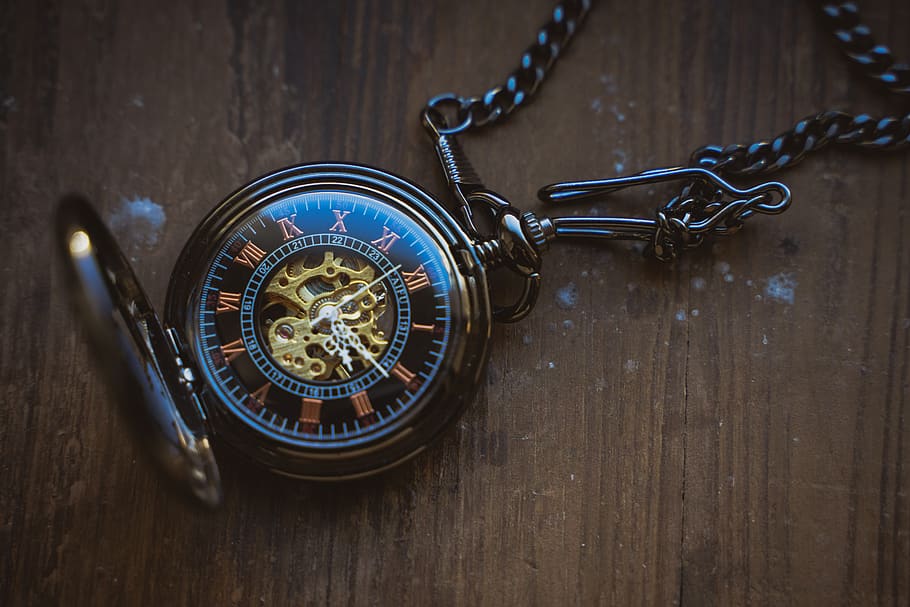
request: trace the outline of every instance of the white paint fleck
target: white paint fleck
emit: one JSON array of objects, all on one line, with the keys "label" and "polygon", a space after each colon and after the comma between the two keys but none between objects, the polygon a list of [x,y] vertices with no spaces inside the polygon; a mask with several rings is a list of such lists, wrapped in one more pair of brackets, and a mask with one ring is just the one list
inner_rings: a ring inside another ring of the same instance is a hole
[{"label": "white paint fleck", "polygon": [[576,474],[572,473],[570,475],[570,480],[573,481],[575,480],[575,475]]},{"label": "white paint fleck", "polygon": [[136,244],[147,247],[153,247],[158,243],[161,231],[166,221],[166,216],[163,207],[146,197],[138,197],[131,199],[123,198],[120,207],[110,215],[108,222],[112,230],[125,232]]},{"label": "white paint fleck", "polygon": [[621,149],[614,149],[613,154],[615,159],[614,166],[615,172],[620,175],[625,169],[626,153]]},{"label": "white paint fleck", "polygon": [[637,371],[640,367],[640,361],[633,359],[628,359],[625,363],[624,367],[626,372],[630,372],[629,373]]},{"label": "white paint fleck", "polygon": [[700,313],[700,310],[696,308],[691,310],[690,315],[693,317],[698,317]]},{"label": "white paint fleck", "polygon": [[557,290],[556,295],[556,300],[557,306],[563,309],[572,309],[577,305],[579,296],[577,287],[574,282],[569,282],[567,285]]},{"label": "white paint fleck", "polygon": [[733,274],[728,272],[729,273],[725,273],[723,279],[724,277],[725,282],[732,283],[734,280],[734,276]]},{"label": "white paint fleck", "polygon": [[625,121],[626,118],[624,113],[620,111],[616,105],[612,104],[610,107],[611,112],[617,121],[621,123]]},{"label": "white paint fleck", "polygon": [[677,311],[675,316],[676,320],[681,321],[685,321],[687,317],[686,311],[682,309],[681,309]]},{"label": "white paint fleck", "polygon": [[764,345],[768,345],[769,343],[769,341],[767,335],[763,334],[762,339],[762,344]]},{"label": "white paint fleck", "polygon": [[691,282],[692,287],[698,291],[703,291],[706,287],[706,280],[702,277],[694,277]]},{"label": "white paint fleck", "polygon": [[604,73],[600,77],[600,81],[601,83],[609,93],[615,93],[617,89],[615,81],[611,74]]},{"label": "white paint fleck", "polygon": [[753,286],[753,282],[751,279],[747,279],[745,284],[750,287]]},{"label": "white paint fleck", "polygon": [[782,272],[767,279],[767,284],[764,292],[765,296],[783,303],[793,304],[795,300],[795,289],[798,285],[792,272]]},{"label": "white paint fleck", "polygon": [[134,106],[140,108],[144,108],[144,99],[142,95],[136,94],[138,95],[133,96],[130,102]]},{"label": "white paint fleck", "polygon": [[602,109],[602,102],[600,96],[592,100],[590,104],[591,109],[597,114],[601,113]]},{"label": "white paint fleck", "polygon": [[554,369],[556,365],[555,364],[553,361],[549,361],[547,364],[548,369]]}]

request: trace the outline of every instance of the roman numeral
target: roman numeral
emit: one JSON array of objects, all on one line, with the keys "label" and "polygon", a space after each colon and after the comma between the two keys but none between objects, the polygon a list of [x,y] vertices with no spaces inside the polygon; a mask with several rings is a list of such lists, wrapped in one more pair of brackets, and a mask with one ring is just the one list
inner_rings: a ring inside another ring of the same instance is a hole
[{"label": "roman numeral", "polygon": [[276,220],[282,231],[284,240],[287,241],[303,234],[303,233],[294,223],[297,214],[292,214],[288,217],[286,217]]},{"label": "roman numeral", "polygon": [[412,323],[412,331],[421,331],[428,332],[432,333],[435,329],[435,324],[430,324],[426,325],[424,324]]},{"label": "roman numeral", "polygon": [[374,413],[369,397],[365,391],[361,391],[351,395],[350,398],[354,407],[358,418],[363,418]]},{"label": "roman numeral", "polygon": [[248,241],[238,253],[233,260],[234,262],[248,267],[252,269],[262,260],[265,255],[265,251],[256,246],[252,241]]},{"label": "roman numeral", "polygon": [[221,346],[221,352],[227,362],[231,362],[241,354],[246,351],[241,338]]},{"label": "roman numeral", "polygon": [[219,292],[218,294],[216,310],[216,314],[231,311],[239,311],[240,298],[241,296],[239,293],[223,292]]},{"label": "roman numeral", "polygon": [[304,432],[314,432],[316,427],[320,423],[321,415],[321,409],[323,401],[319,399],[303,397],[302,400],[299,420],[303,426]]},{"label": "roman numeral", "polygon": [[395,375],[399,380],[407,386],[411,384],[415,377],[415,374],[409,370],[399,363],[396,363],[390,370],[391,374]]},{"label": "roman numeral", "polygon": [[429,278],[422,264],[412,272],[402,272],[402,274],[407,290],[412,293],[429,286]]},{"label": "roman numeral", "polygon": [[330,229],[330,231],[335,232],[346,233],[347,231],[346,227],[343,220],[346,216],[350,214],[350,211],[333,210],[336,221]]},{"label": "roman numeral", "polygon": [[383,233],[378,239],[371,241],[371,244],[376,245],[377,248],[384,253],[387,254],[396,241],[400,239],[400,235],[393,232],[386,226],[383,226]]}]

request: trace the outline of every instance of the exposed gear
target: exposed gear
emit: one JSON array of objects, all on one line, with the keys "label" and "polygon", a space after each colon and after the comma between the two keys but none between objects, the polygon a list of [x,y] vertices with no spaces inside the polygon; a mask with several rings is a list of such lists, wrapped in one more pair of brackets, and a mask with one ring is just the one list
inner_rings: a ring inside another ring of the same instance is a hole
[{"label": "exposed gear", "polygon": [[[260,314],[263,332],[266,336],[273,358],[290,373],[307,380],[346,379],[352,371],[369,366],[361,352],[367,352],[376,359],[389,344],[377,322],[387,309],[385,288],[381,283],[361,293],[375,278],[373,266],[354,258],[335,256],[334,252],[326,251],[320,261],[316,256],[302,257],[292,260],[277,272],[265,289],[266,300]],[[337,308],[337,317],[362,344],[362,348],[340,349],[333,336],[330,319],[321,313],[328,305]]]}]

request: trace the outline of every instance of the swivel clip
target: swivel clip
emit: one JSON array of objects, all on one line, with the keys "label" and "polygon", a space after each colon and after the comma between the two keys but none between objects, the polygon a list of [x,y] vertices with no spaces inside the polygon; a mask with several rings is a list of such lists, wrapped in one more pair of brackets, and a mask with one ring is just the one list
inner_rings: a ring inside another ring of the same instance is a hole
[{"label": "swivel clip", "polygon": [[[464,230],[474,242],[474,251],[486,268],[506,267],[522,279],[521,292],[510,305],[493,305],[493,317],[500,322],[515,322],[525,317],[536,303],[540,290],[541,245],[545,242],[538,219],[532,213],[522,213],[501,196],[485,187],[465,155],[453,131],[443,113],[443,105],[458,102],[453,95],[442,95],[430,101],[423,113],[423,123],[432,140],[449,187],[457,202],[456,215]],[[487,234],[478,226],[475,208],[486,213]]]}]

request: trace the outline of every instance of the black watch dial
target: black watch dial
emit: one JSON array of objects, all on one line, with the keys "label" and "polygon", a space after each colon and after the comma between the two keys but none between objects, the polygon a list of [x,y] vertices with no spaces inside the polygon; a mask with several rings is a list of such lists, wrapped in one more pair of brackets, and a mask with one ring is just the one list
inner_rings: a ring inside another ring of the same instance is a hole
[{"label": "black watch dial", "polygon": [[312,448],[350,448],[389,433],[418,404],[439,373],[448,354],[453,315],[453,283],[449,262],[431,232],[398,207],[362,193],[342,189],[307,191],[281,198],[262,206],[226,235],[206,268],[194,317],[198,359],[212,391],[252,429],[281,441]]}]

